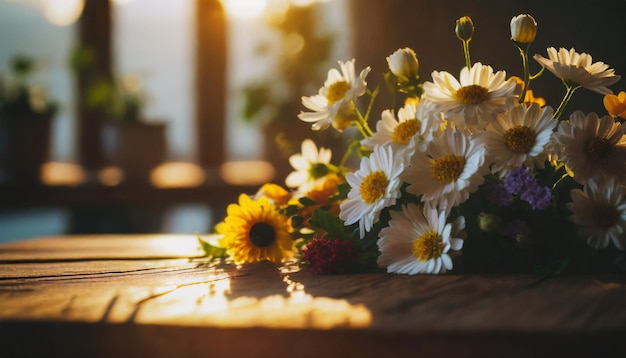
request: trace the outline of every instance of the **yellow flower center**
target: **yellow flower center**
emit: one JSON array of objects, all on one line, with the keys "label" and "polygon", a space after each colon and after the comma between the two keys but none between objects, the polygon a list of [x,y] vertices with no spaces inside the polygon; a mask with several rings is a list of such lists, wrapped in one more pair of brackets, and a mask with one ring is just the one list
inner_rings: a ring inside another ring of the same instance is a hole
[{"label": "yellow flower center", "polygon": [[422,235],[413,242],[413,249],[412,251],[414,256],[421,261],[426,261],[432,258],[437,258],[441,256],[443,252],[445,246],[443,242],[442,237],[436,232],[431,231],[426,233]]},{"label": "yellow flower center", "polygon": [[465,159],[463,157],[450,154],[434,160],[432,164],[432,169],[431,176],[441,183],[447,184],[452,182],[458,179],[464,168],[465,163]]},{"label": "yellow flower center", "polygon": [[336,115],[333,119],[332,126],[340,132],[349,127],[357,120],[354,103],[355,102],[351,101],[347,103],[344,103],[338,111]]},{"label": "yellow flower center", "polygon": [[602,160],[607,158],[611,153],[613,148],[609,140],[605,138],[597,137],[586,143],[585,150],[588,156],[593,160]]},{"label": "yellow flower center", "polygon": [[365,203],[369,204],[373,203],[384,195],[389,184],[389,180],[383,171],[377,171],[369,174],[365,177],[359,188],[361,197]]},{"label": "yellow flower center", "polygon": [[592,213],[593,217],[594,223],[600,227],[604,228],[608,228],[616,224],[619,218],[619,213],[615,207],[607,204],[602,204],[604,205],[599,205],[595,206]]},{"label": "yellow flower center", "polygon": [[349,83],[345,81],[339,81],[332,84],[329,88],[326,94],[326,97],[329,103],[332,104],[344,98],[347,92],[349,91],[351,87]]},{"label": "yellow flower center", "polygon": [[249,239],[252,244],[258,247],[267,247],[276,240],[276,234],[275,230],[273,226],[265,222],[258,222],[253,224],[248,233]]},{"label": "yellow flower center", "polygon": [[416,119],[411,119],[400,123],[395,127],[392,136],[392,141],[403,144],[407,144],[414,135],[419,132],[420,128],[420,122]]},{"label": "yellow flower center", "polygon": [[534,130],[526,126],[522,126],[518,125],[509,129],[505,132],[504,137],[506,145],[514,151],[520,153],[528,153],[532,148],[535,142],[535,134]]},{"label": "yellow flower center", "polygon": [[478,85],[470,85],[468,86],[464,86],[457,90],[456,95],[457,100],[465,104],[478,104],[484,102],[488,97],[488,89]]}]

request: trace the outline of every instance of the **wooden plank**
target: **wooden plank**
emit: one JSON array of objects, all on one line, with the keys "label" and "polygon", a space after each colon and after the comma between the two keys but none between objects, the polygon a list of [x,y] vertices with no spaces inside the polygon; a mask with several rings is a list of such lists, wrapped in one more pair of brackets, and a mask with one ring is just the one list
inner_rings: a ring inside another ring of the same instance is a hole
[{"label": "wooden plank", "polygon": [[[90,241],[91,237],[38,239],[19,244],[0,245],[0,251],[13,246],[15,255],[31,251],[31,258],[62,258],[62,251],[78,246],[78,256],[68,250],[69,261],[6,261],[0,268],[0,356],[20,356],[20,345],[31,339],[42,344],[21,347],[31,356],[44,348],[59,355],[80,356],[115,356],[141,352],[151,356],[215,354],[221,356],[313,356],[318,353],[333,356],[425,355],[430,356],[535,356],[596,353],[603,357],[626,356],[626,310],[623,303],[626,296],[626,275],[548,277],[535,275],[428,275],[412,276],[385,274],[314,275],[295,265],[281,266],[265,262],[240,267],[198,259],[150,259],[165,252],[149,248],[156,238],[151,235],[144,236],[97,238],[90,247],[70,244]],[[102,257],[117,255],[123,259],[92,259],[98,251]],[[119,253],[120,246],[128,247],[130,253]],[[148,254],[145,260],[127,257]]]},{"label": "wooden plank", "polygon": [[91,275],[118,274],[132,274],[147,271],[171,268],[192,267],[199,265],[188,259],[152,259],[150,260],[91,260],[88,263],[84,261],[58,262],[26,262],[0,263],[1,279],[20,279],[43,278],[81,277]]},{"label": "wooden plank", "polygon": [[82,235],[78,237],[59,236],[55,237],[45,237],[11,243],[0,246],[0,262],[49,261],[57,260],[70,261],[92,259],[151,259],[174,258],[190,258],[203,256],[203,252],[195,235],[157,234],[138,234],[134,235]]}]

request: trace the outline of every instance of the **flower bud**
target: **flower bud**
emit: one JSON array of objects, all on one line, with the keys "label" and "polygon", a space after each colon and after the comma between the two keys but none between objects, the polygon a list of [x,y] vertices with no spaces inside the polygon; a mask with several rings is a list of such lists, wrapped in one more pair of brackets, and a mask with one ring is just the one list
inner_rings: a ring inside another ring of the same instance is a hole
[{"label": "flower bud", "polygon": [[492,232],[496,232],[500,231],[503,227],[503,221],[498,215],[494,214],[487,213],[481,212],[478,218],[478,222],[479,226],[482,231],[487,233]]},{"label": "flower bud", "polygon": [[511,39],[516,42],[523,44],[527,44],[532,43],[535,39],[537,31],[537,24],[535,20],[531,15],[525,14],[520,14],[520,15],[513,17],[510,24],[511,34]]},{"label": "flower bud", "polygon": [[406,80],[417,77],[418,75],[419,63],[415,53],[413,50],[407,47],[408,48],[398,49],[391,55],[386,58],[389,66],[390,71],[397,77],[401,79]]},{"label": "flower bud", "polygon": [[455,21],[456,23],[455,32],[458,38],[463,41],[470,41],[473,35],[474,30],[474,26],[472,21],[469,16],[464,16]]}]

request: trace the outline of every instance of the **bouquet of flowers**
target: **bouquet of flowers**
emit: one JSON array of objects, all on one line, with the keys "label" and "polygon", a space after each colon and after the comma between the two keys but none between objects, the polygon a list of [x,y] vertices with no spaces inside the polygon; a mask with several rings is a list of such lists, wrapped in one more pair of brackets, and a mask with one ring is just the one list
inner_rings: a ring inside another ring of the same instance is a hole
[{"label": "bouquet of flowers", "polygon": [[[332,152],[309,139],[302,141],[301,152],[288,159],[294,170],[282,184],[266,183],[253,195],[243,194],[227,210],[227,217],[215,227],[218,241],[211,244],[200,239],[208,256],[228,257],[238,264],[267,260],[278,263],[295,259],[315,273],[361,272],[375,270],[406,274],[438,274],[448,272],[541,272],[545,273],[625,271],[623,251],[626,246],[626,135],[622,122],[626,115],[626,92],[615,95],[608,87],[621,79],[609,66],[573,49],[547,48],[547,57],[537,54],[532,57],[543,69],[532,75],[529,69],[529,47],[537,35],[537,22],[526,13],[511,19],[511,40],[521,57],[524,72],[519,78],[485,64],[471,62],[469,45],[475,29],[472,20],[465,16],[456,21],[455,33],[463,46],[466,64],[458,76],[444,71],[432,71],[431,80],[421,81],[416,53],[410,48],[400,48],[386,58],[390,71],[383,76],[399,108],[388,108],[379,115],[371,113],[379,89],[369,90],[366,80],[371,68],[356,71],[355,60],[339,63],[339,69],[331,69],[318,94],[301,97],[304,108],[298,119],[311,123],[314,131],[357,128],[358,135],[341,159],[333,162]],[[564,83],[564,98],[555,109],[533,94],[533,80],[550,72]],[[578,89],[602,94],[607,114],[586,113],[576,108],[568,118],[562,113]],[[351,168],[346,164],[351,156],[358,156],[358,167]]]}]

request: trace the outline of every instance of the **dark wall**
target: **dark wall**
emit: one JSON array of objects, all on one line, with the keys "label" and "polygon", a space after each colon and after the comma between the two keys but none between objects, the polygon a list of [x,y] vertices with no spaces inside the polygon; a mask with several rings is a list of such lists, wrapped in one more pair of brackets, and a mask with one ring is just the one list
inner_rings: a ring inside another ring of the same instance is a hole
[{"label": "dark wall", "polygon": [[[470,44],[472,61],[491,65],[496,70],[506,70],[507,74],[521,76],[522,68],[517,49],[510,43],[510,21],[512,17],[522,13],[530,13],[538,23],[537,40],[531,45],[530,54],[540,53],[547,58],[546,47],[576,48],[577,52],[588,52],[595,60],[607,63],[621,75],[626,75],[626,48],[624,40],[626,33],[626,0],[581,1],[577,0],[517,0],[479,0],[471,1],[449,0],[352,0],[355,52],[358,70],[368,65],[372,67],[372,72],[368,77],[370,85],[377,85],[382,79],[382,72],[387,71],[386,57],[398,48],[408,46],[416,51],[420,64],[420,74],[423,80],[430,80],[432,70],[447,70],[457,77],[461,68],[465,65],[461,43],[454,34],[455,20],[465,15],[471,16],[475,26],[474,37]],[[557,107],[564,92],[564,85],[547,70],[532,86],[539,96],[546,98],[548,104]],[[605,114],[601,95],[579,88],[563,114],[569,115],[575,108]],[[611,87],[615,92],[626,89],[626,80],[622,79]],[[541,67],[531,58],[531,71],[536,72]]]}]

